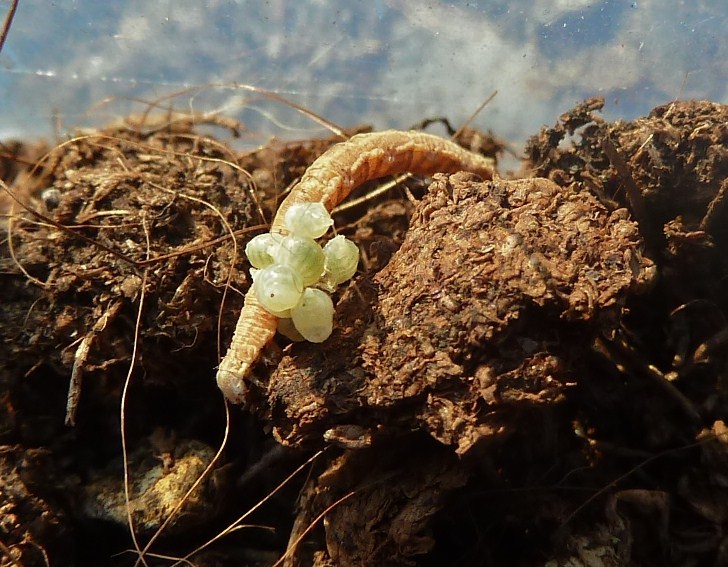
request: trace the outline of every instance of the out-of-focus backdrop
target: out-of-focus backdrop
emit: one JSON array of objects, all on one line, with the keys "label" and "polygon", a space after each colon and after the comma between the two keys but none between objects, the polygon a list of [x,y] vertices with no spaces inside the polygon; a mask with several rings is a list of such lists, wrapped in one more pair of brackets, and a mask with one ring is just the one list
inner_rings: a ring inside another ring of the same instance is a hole
[{"label": "out-of-focus backdrop", "polygon": [[[134,0],[107,2],[92,0],[22,0],[0,60],[0,138],[51,136],[59,129],[92,124],[97,126],[143,107],[133,98],[150,100],[211,83],[228,86],[196,89],[179,94],[173,101],[180,109],[204,112],[219,110],[237,118],[261,136],[302,137],[319,129],[316,124],[279,103],[232,85],[239,83],[269,89],[345,127],[366,121],[378,128],[405,128],[424,118],[445,115],[458,125],[494,90],[499,92],[474,123],[517,144],[585,97],[605,95],[607,118],[631,118],[646,113],[655,105],[677,98],[705,98],[728,103],[728,1],[719,0],[478,0],[448,2],[435,0]],[[0,0],[0,18],[4,17],[10,1]]]}]

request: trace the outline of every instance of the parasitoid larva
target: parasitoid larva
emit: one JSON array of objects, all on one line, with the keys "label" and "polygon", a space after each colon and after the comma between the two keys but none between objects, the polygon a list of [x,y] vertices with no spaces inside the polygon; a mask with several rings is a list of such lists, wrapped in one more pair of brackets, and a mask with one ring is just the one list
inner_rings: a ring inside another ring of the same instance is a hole
[{"label": "parasitoid larva", "polygon": [[[493,161],[464,149],[451,141],[423,132],[390,130],[381,132],[356,135],[347,141],[335,145],[315,160],[279,207],[271,226],[271,233],[286,235],[290,232],[286,225],[286,212],[295,204],[320,203],[329,211],[345,199],[354,188],[369,180],[405,173],[428,175],[436,173],[452,173],[464,170],[478,174],[485,179],[493,179]],[[275,335],[278,319],[261,306],[257,299],[253,285],[248,292],[229,349],[219,366],[216,379],[219,387],[229,401],[240,404],[244,401],[246,375],[264,347]]]}]

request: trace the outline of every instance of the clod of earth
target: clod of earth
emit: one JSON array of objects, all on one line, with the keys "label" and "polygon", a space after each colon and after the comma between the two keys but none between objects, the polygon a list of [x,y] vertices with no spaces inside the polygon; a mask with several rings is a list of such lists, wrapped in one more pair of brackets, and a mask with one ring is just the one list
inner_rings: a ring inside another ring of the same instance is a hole
[{"label": "clod of earth", "polygon": [[[45,449],[24,449],[18,446],[1,445],[0,450],[0,537],[0,541],[4,546],[0,551],[0,565],[46,565],[49,557],[68,557],[72,551],[72,523],[68,513],[55,504],[54,500],[39,496],[51,493],[62,480],[55,466],[51,452]],[[34,468],[43,470],[36,478],[30,472]]]},{"label": "clod of earth", "polygon": [[[728,106],[706,101],[676,101],[654,108],[649,115],[629,122],[606,122],[593,113],[604,105],[604,99],[597,98],[588,101],[562,116],[555,126],[544,130],[528,142],[527,149],[534,174],[551,178],[564,187],[582,187],[600,195],[605,200],[615,200],[630,207],[648,246],[648,253],[661,264],[661,278],[670,280],[668,287],[678,300],[689,301],[697,297],[720,296],[725,284],[718,275],[728,269],[728,258],[718,251],[728,246],[728,225],[725,221],[728,210]],[[564,148],[563,140],[572,135],[578,128],[580,132],[579,140]]]},{"label": "clod of earth", "polygon": [[372,279],[358,279],[340,303],[334,339],[320,347],[295,345],[269,379],[265,400],[257,409],[271,418],[276,436],[288,444],[318,444],[326,430],[338,424],[354,423],[399,430],[424,429],[435,438],[462,453],[490,436],[508,434],[509,423],[505,416],[516,407],[556,403],[573,379],[565,362],[576,350],[587,347],[595,332],[616,325],[628,294],[648,288],[655,274],[653,263],[642,255],[642,239],[625,209],[608,210],[589,194],[568,191],[545,179],[481,182],[466,173],[438,177],[416,210],[404,243],[385,268]]}]

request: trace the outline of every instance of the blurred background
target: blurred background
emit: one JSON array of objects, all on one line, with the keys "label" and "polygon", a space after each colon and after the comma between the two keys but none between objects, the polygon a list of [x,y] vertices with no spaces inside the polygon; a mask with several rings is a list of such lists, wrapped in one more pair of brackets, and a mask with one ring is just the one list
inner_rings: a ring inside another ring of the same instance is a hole
[{"label": "blurred background", "polygon": [[[258,144],[270,135],[290,138],[312,136],[322,129],[309,119],[259,93],[234,87],[243,84],[268,89],[345,127],[365,122],[377,128],[406,128],[425,118],[447,116],[457,128],[494,91],[499,92],[473,122],[520,147],[527,137],[587,96],[602,95],[607,99],[605,117],[630,119],[647,113],[654,106],[680,97],[728,102],[728,4],[723,0],[478,0],[448,2],[432,0],[265,0],[132,0],[109,2],[90,0],[21,0],[10,35],[0,56],[0,138],[52,136],[75,126],[101,125],[129,113],[142,112],[142,101],[173,95],[176,108],[198,112],[221,111],[242,121],[253,133],[243,139]],[[10,7],[9,0],[0,0],[0,19]]]}]

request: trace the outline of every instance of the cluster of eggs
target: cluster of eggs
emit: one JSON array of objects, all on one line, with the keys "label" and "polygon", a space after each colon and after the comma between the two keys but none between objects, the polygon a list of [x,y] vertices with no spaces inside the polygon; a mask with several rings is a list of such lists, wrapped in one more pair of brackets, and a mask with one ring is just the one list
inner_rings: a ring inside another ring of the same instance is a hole
[{"label": "cluster of eggs", "polygon": [[259,235],[250,240],[246,247],[245,252],[252,267],[250,271],[257,300],[268,311],[279,318],[278,331],[293,340],[306,340],[317,343],[324,342],[332,332],[334,308],[330,295],[337,286],[353,277],[358,265],[359,251],[355,244],[340,234],[322,246],[315,241],[324,235],[334,222],[322,203],[293,204],[284,215],[284,225],[289,234],[266,233]]}]

